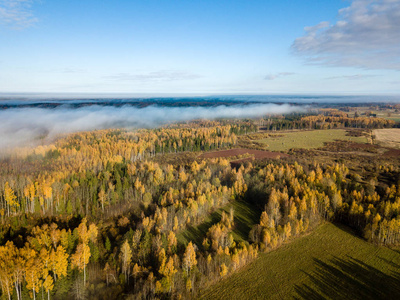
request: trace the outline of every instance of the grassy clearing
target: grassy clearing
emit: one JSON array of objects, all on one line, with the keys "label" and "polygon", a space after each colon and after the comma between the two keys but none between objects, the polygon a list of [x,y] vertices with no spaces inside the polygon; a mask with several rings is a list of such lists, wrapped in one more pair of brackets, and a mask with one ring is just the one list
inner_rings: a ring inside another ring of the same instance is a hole
[{"label": "grassy clearing", "polygon": [[261,254],[259,258],[243,270],[214,285],[204,292],[201,299],[343,299],[400,299],[400,251],[373,245],[357,237],[346,228],[337,226],[330,223],[325,223],[308,235],[293,241],[272,252]]},{"label": "grassy clearing", "polygon": [[400,117],[383,117],[386,119],[391,120],[396,122],[400,122]]},{"label": "grassy clearing", "polygon": [[362,143],[366,143],[368,139],[364,136],[358,137],[346,136],[346,130],[340,129],[332,129],[330,130],[324,130],[302,131],[289,132],[285,133],[277,132],[278,134],[282,134],[282,137],[276,137],[263,139],[258,141],[268,145],[267,150],[274,151],[286,151],[292,148],[304,148],[306,149],[323,147],[325,142],[331,142],[335,140],[342,140],[355,142]]},{"label": "grassy clearing", "polygon": [[188,244],[190,240],[194,242],[198,245],[201,245],[206,235],[208,230],[213,224],[218,223],[221,219],[222,212],[224,211],[229,214],[231,207],[234,211],[234,222],[235,224],[233,234],[234,239],[238,241],[244,241],[248,240],[248,235],[253,225],[259,222],[259,218],[261,213],[257,208],[252,206],[249,204],[242,201],[234,201],[215,211],[208,216],[203,223],[197,226],[189,227],[178,234],[177,239],[179,244],[184,245]]},{"label": "grassy clearing", "polygon": [[352,111],[348,112],[347,113],[349,117],[354,117],[355,111],[357,111],[358,115],[362,117],[365,117],[365,112],[369,112],[376,115],[376,117],[391,120],[398,122],[400,121],[400,113],[394,109],[386,109],[380,110],[382,109],[377,110],[370,107],[357,107],[357,109]]}]

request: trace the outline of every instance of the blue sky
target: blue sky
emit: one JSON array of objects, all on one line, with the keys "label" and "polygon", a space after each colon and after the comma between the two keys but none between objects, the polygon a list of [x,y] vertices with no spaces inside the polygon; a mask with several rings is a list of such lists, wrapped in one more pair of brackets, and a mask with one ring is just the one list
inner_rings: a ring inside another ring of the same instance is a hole
[{"label": "blue sky", "polygon": [[351,1],[329,0],[256,1],[160,0],[123,1],[59,0],[0,0],[0,92],[91,93],[133,93],[256,94],[400,94],[400,0],[361,0]]}]

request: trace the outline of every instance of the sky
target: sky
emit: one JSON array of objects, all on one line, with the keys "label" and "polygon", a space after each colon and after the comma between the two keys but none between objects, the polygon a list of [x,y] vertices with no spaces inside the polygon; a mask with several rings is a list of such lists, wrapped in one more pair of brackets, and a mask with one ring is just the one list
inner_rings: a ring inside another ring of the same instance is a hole
[{"label": "sky", "polygon": [[116,0],[112,1],[96,0],[0,0],[0,93],[91,93],[208,94],[325,94],[400,95],[400,0],[322,0],[318,1],[304,0],[217,0]]}]

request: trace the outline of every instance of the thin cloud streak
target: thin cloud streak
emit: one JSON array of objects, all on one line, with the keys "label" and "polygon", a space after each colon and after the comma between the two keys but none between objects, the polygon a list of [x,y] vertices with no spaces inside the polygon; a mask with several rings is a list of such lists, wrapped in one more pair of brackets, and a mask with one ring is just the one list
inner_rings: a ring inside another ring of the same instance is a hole
[{"label": "thin cloud streak", "polygon": [[170,81],[191,80],[201,78],[202,76],[188,72],[184,71],[173,71],[163,70],[161,71],[151,72],[143,74],[120,73],[113,75],[108,76],[104,76],[105,79],[110,79],[118,81]]},{"label": "thin cloud streak", "polygon": [[271,74],[270,74],[264,77],[264,80],[274,80],[281,77],[284,77],[296,74],[292,72],[279,72],[281,73]]},{"label": "thin cloud streak", "polygon": [[361,80],[363,79],[377,77],[377,75],[370,75],[356,74],[354,75],[348,75],[338,76],[328,77],[324,79],[329,80],[344,79],[347,80]]}]

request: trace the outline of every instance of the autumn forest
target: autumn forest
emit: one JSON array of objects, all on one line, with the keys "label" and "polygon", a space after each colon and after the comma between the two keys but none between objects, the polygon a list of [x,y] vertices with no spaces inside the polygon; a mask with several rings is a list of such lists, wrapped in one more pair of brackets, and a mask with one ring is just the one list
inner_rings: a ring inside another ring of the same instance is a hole
[{"label": "autumn forest", "polygon": [[[324,108],[299,113],[266,115],[261,118],[202,120],[179,122],[149,129],[108,129],[62,134],[51,140],[39,140],[36,146],[17,147],[2,154],[0,162],[0,271],[1,299],[146,299],[188,299],[201,297],[204,290],[232,274],[240,272],[263,253],[267,253],[308,234],[324,223],[330,222],[351,228],[358,237],[374,245],[398,249],[400,242],[400,185],[399,150],[380,144],[373,130],[393,130],[399,126],[398,121],[349,107]],[[363,138],[366,142],[327,140],[320,149],[292,148],[286,151],[270,152],[267,146],[287,132],[312,132],[319,129],[328,133],[333,129],[340,129],[350,138]],[[251,149],[266,153],[262,159],[250,151],[238,153],[235,149]],[[395,106],[381,105],[367,110],[395,110]],[[231,150],[231,155],[219,155],[221,150]]]}]

